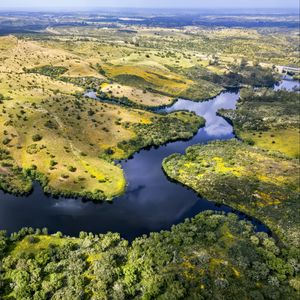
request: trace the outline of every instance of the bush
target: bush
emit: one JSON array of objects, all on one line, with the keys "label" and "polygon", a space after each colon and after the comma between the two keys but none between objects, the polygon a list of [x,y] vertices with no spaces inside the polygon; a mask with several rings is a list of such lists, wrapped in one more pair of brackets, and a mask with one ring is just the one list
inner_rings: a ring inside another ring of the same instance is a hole
[{"label": "bush", "polygon": [[72,172],[76,172],[77,168],[73,166],[68,166],[68,171]]},{"label": "bush", "polygon": [[250,139],[246,139],[245,141],[248,145],[252,145],[252,147],[255,143],[254,140],[253,140],[249,138]]},{"label": "bush", "polygon": [[39,243],[39,239],[36,237],[32,236],[28,236],[27,239],[28,243],[33,244],[37,243],[38,241]]},{"label": "bush", "polygon": [[57,163],[57,162],[53,160],[50,161],[50,166],[52,166],[52,167],[58,164]]},{"label": "bush", "polygon": [[36,134],[32,136],[32,140],[35,142],[42,140],[42,136],[40,134]]},{"label": "bush", "polygon": [[11,140],[12,139],[10,139],[7,137],[3,139],[2,143],[5,145],[9,144]]}]

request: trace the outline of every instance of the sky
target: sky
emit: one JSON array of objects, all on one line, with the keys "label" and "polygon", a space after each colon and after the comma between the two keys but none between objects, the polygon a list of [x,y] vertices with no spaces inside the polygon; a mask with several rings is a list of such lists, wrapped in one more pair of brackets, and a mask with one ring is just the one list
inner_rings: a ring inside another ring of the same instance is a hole
[{"label": "sky", "polygon": [[26,8],[27,10],[34,9],[50,9],[65,8],[72,9],[105,8],[105,7],[120,8],[132,7],[137,8],[187,8],[185,9],[194,8],[211,8],[215,9],[220,8],[299,8],[299,0],[208,0],[210,1],[204,0],[0,0],[0,10],[7,9],[22,9]]}]

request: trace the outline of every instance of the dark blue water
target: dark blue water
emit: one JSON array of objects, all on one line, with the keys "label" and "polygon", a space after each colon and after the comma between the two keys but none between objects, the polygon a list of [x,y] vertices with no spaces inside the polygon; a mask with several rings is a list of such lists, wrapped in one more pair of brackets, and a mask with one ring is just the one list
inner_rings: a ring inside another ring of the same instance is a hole
[{"label": "dark blue water", "polygon": [[[218,139],[222,140],[234,138],[232,126],[215,113],[221,108],[234,109],[240,93],[236,92],[225,92],[211,100],[200,103],[184,100],[179,100],[171,107],[163,110],[167,112],[184,109],[194,111],[206,119],[206,126],[198,131],[196,135],[188,141],[173,142],[161,147],[142,150],[134,155],[132,159],[122,162],[128,184],[127,191],[124,196],[114,199],[113,203],[95,203],[78,199],[55,198],[46,196],[39,185],[35,184],[33,193],[29,196],[17,197],[0,191],[0,229],[7,230],[8,233],[17,231],[23,227],[31,227],[38,228],[47,227],[50,232],[61,231],[67,235],[77,236],[80,231],[85,231],[97,233],[104,233],[108,231],[118,232],[124,237],[130,240],[142,234],[169,228],[174,224],[182,222],[185,218],[192,217],[200,212],[208,209],[229,212],[234,210],[224,205],[217,205],[212,201],[208,201],[197,196],[195,192],[179,184],[174,183],[168,180],[161,167],[163,159],[173,153],[184,153],[187,147],[196,144]],[[262,224],[252,219],[258,230],[267,231],[267,228]],[[240,214],[241,218],[248,218],[244,215]]]}]

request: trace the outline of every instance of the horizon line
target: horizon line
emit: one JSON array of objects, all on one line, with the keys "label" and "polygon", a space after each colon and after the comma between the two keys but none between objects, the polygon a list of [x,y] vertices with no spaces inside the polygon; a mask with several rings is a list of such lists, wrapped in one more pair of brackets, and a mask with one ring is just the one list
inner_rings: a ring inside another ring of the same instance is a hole
[{"label": "horizon line", "polygon": [[[215,7],[217,8],[211,7],[172,7],[174,8],[168,7],[117,7],[101,6],[87,7],[81,6],[75,7],[61,6],[56,7],[4,7],[0,8],[1,12],[36,12],[56,12],[59,10],[64,10],[60,12],[89,12],[95,10],[100,10],[98,11],[105,10],[168,10],[172,11],[181,10],[216,10],[214,11],[223,10],[251,10],[249,11],[258,10],[281,10],[285,11],[299,9],[299,6],[295,7]],[[298,14],[300,17],[299,10],[294,14]]]},{"label": "horizon line", "polygon": [[[74,6],[75,10],[77,8],[85,8],[85,7],[89,9],[101,8],[106,9],[168,9],[172,10],[181,9],[292,9],[299,8],[300,4],[298,6],[286,7],[287,6],[267,7],[269,6],[263,7],[210,7],[193,6],[189,7],[179,6],[175,7],[163,6],[158,7],[152,6],[147,7],[127,6],[81,6],[83,5]],[[30,6],[32,7],[24,6],[7,6],[3,8],[5,9],[26,9],[24,8],[31,9],[51,9],[64,8],[68,8],[71,6],[69,5],[67,6],[43,6],[45,7],[39,6]]]}]

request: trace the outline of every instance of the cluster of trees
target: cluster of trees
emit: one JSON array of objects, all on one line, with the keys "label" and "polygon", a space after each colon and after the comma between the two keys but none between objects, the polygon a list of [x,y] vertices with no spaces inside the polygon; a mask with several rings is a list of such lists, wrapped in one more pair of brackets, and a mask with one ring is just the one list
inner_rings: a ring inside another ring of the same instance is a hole
[{"label": "cluster of trees", "polygon": [[169,141],[172,141],[180,139],[189,139],[197,132],[200,127],[204,126],[205,122],[203,118],[198,116],[192,112],[188,112],[183,111],[179,112],[173,113],[163,116],[156,116],[152,118],[152,123],[150,124],[125,123],[124,126],[127,128],[132,128],[136,134],[135,138],[128,141],[123,141],[117,144],[122,150],[129,155],[142,148],[149,146],[156,146],[161,145]]},{"label": "cluster of trees", "polygon": [[266,87],[273,87],[277,80],[276,76],[272,72],[272,70],[264,68],[258,65],[250,66],[242,63],[238,66],[231,66],[230,71],[227,72],[221,75],[208,71],[207,69],[199,66],[196,66],[186,70],[187,75],[195,80],[196,78],[204,80],[215,83],[224,87],[239,87],[243,86]]},{"label": "cluster of trees", "polygon": [[[126,96],[118,97],[111,97],[110,93],[106,93],[101,91],[102,90],[98,90],[97,95],[97,97],[105,101],[107,101],[120,105],[122,105],[133,108],[146,110],[150,110],[154,108],[158,109],[157,108],[159,107],[155,106],[151,107],[152,106],[141,104],[143,103],[137,103],[131,100],[127,97]],[[144,93],[146,93],[146,90],[144,90]]]},{"label": "cluster of trees", "polygon": [[198,215],[193,219],[172,227],[172,231],[164,231],[137,238],[131,245],[117,234],[111,233],[97,235],[81,232],[78,238],[64,237],[60,232],[48,236],[47,229],[37,230],[26,228],[8,237],[2,231],[0,237],[1,273],[0,295],[7,299],[63,299],[67,300],[96,299],[187,299],[296,299],[300,286],[296,278],[299,269],[297,263],[299,253],[278,246],[273,238],[262,232],[255,232],[253,226],[248,221],[239,221],[236,215],[207,211]]},{"label": "cluster of trees", "polygon": [[35,73],[47,76],[54,78],[56,78],[62,75],[68,70],[67,68],[62,66],[58,66],[46,65],[47,66],[38,67],[30,69],[23,68],[26,73]]},{"label": "cluster of trees", "polygon": [[188,88],[187,90],[183,91],[180,95],[181,98],[194,100],[195,101],[206,100],[214,97],[218,95],[223,89],[220,85],[214,83],[214,82],[202,79],[197,79],[197,80],[194,78],[195,83]]},{"label": "cluster of trees", "polygon": [[[94,91],[98,90],[102,83],[106,82],[107,81],[103,79],[90,76],[88,77],[68,77],[62,76],[58,79],[65,82],[67,82],[72,83],[76,85],[84,88],[87,90],[94,90]],[[80,92],[79,94],[75,94],[75,98],[76,97],[80,98],[81,96]]]},{"label": "cluster of trees", "polygon": [[298,113],[300,109],[299,94],[287,91],[286,90],[274,91],[270,89],[263,89],[255,90],[251,88],[245,88],[241,90],[240,99],[236,110],[220,110],[219,114],[233,122],[236,130],[267,130],[273,128],[278,128],[276,129],[291,127],[298,128],[300,123]]},{"label": "cluster of trees", "polygon": [[15,162],[11,156],[9,151],[4,149],[0,149],[0,189],[15,194],[26,194],[30,192],[32,188],[32,183],[31,179],[26,176],[22,170],[17,166]]}]

